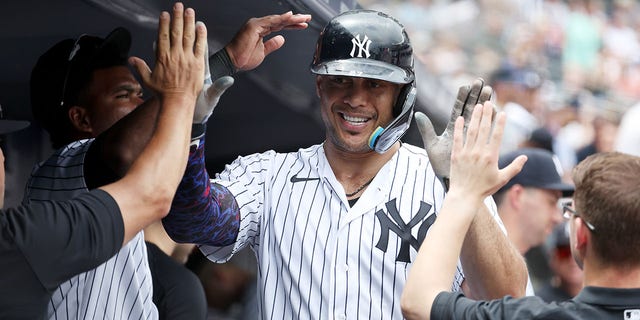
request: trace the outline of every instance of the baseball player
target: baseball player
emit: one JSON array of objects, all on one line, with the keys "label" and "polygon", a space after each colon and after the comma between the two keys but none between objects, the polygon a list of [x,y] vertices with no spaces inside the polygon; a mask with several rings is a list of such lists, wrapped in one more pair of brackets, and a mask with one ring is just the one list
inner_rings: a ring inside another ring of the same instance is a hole
[{"label": "baseball player", "polygon": [[[164,12],[160,20],[157,62],[153,73],[143,60],[132,58],[131,62],[137,67],[146,86],[153,89],[160,98],[157,126],[149,143],[123,179],[87,192],[80,193],[76,198],[66,201],[34,201],[27,205],[0,212],[0,226],[2,237],[0,241],[0,304],[0,319],[43,319],[51,294],[60,295],[60,285],[77,274],[94,268],[114,255],[120,255],[117,251],[148,224],[159,219],[167,213],[187,160],[191,128],[190,121],[193,117],[195,103],[203,84],[206,31],[204,27],[194,28],[193,13],[186,12],[183,25],[176,22],[170,29],[170,16]],[[0,119],[0,133],[8,125]],[[163,37],[170,32],[176,37]],[[179,22],[183,17],[175,17]],[[131,308],[131,305],[118,307]],[[0,183],[4,186],[4,178]]]},{"label": "baseball player", "polygon": [[[258,313],[262,319],[401,319],[400,296],[419,245],[435,220],[445,194],[441,181],[446,181],[453,123],[442,136],[436,136],[427,117],[420,115],[427,150],[398,141],[408,128],[412,118],[416,91],[412,48],[404,28],[394,19],[380,11],[356,10],[338,15],[322,30],[310,70],[317,75],[316,86],[326,131],[326,141],[291,153],[279,153],[272,151],[240,157],[209,182],[204,162],[203,139],[191,153],[185,177],[180,188],[191,192],[177,192],[170,214],[162,221],[173,240],[200,244],[200,250],[212,261],[223,262],[248,245],[254,250],[258,260]],[[523,259],[509,243],[498,223],[493,200],[487,199],[491,212],[485,207],[475,220],[451,286],[451,290],[463,290],[471,296],[496,297],[508,294],[522,296],[526,283],[526,269]],[[465,117],[469,119],[472,106],[489,98],[492,90],[477,80],[473,86],[461,88],[453,113],[453,118],[465,111]]]},{"label": "baseball player", "polygon": [[[25,203],[47,200],[65,200],[122,177],[149,139],[158,111],[158,99],[142,100],[140,85],[125,65],[130,44],[129,31],[118,27],[104,38],[87,35],[59,42],[42,55],[32,72],[31,81],[32,110],[36,121],[49,132],[54,147],[59,149],[47,160],[34,169],[25,193]],[[159,314],[152,301],[152,284],[143,235],[141,231],[111,259],[94,269],[76,276],[61,285],[54,293],[48,307],[47,318],[58,318],[155,319]],[[220,96],[234,81],[229,77],[223,77],[212,82],[206,83],[194,112],[192,134],[194,140],[204,133],[205,124]],[[260,34],[264,36],[284,28],[305,28],[308,17],[287,13],[253,20],[253,24],[260,26]],[[262,57],[281,47],[280,37],[276,37],[262,48]],[[225,69],[225,60],[219,60],[220,54],[210,58],[212,70]],[[174,16],[180,19],[185,8],[180,2],[174,5]],[[248,70],[255,61],[243,61],[238,70]],[[227,47],[230,53],[248,51],[245,47]],[[257,30],[244,30],[237,37],[249,36]],[[190,9],[188,19],[193,19]]]}]

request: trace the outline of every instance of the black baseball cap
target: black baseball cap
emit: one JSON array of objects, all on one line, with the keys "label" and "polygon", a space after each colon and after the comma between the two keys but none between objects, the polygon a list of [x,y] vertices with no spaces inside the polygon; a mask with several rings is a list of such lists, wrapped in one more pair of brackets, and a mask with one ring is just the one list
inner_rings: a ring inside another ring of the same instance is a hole
[{"label": "black baseball cap", "polygon": [[55,126],[55,121],[65,121],[67,108],[76,103],[77,96],[90,79],[93,70],[120,65],[126,65],[131,45],[131,36],[129,31],[120,27],[115,29],[104,38],[91,35],[83,35],[75,39],[66,39],[57,43],[40,56],[31,73],[30,89],[32,112],[35,120],[48,130]]},{"label": "black baseball cap", "polygon": [[568,197],[572,195],[574,190],[574,186],[563,182],[560,173],[560,167],[553,153],[540,148],[521,148],[500,156],[499,161],[499,167],[502,169],[512,162],[516,158],[521,155],[526,155],[528,159],[519,173],[514,177],[504,186],[498,192],[504,191],[517,184],[527,187],[531,187],[550,190],[556,190],[561,191],[564,197]]}]

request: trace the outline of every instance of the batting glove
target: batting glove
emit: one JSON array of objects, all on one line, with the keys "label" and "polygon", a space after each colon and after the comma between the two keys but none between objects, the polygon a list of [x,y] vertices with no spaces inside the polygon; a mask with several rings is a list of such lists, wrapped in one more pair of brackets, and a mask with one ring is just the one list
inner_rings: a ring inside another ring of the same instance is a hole
[{"label": "batting glove", "polygon": [[223,93],[234,83],[234,79],[229,76],[223,76],[212,82],[212,79],[209,64],[209,57],[208,44],[205,50],[205,75],[204,86],[197,99],[194,113],[193,122],[195,124],[203,124],[207,122]]},{"label": "batting glove", "polygon": [[473,110],[476,104],[482,104],[491,98],[492,92],[492,88],[484,83],[484,79],[478,78],[473,82],[471,86],[466,85],[459,88],[456,101],[453,107],[450,120],[442,134],[437,136],[431,121],[424,113],[416,112],[415,119],[431,164],[436,175],[447,191],[449,184],[451,154],[454,128],[456,119],[462,115],[464,119],[464,132],[466,137],[466,130],[470,121]]}]

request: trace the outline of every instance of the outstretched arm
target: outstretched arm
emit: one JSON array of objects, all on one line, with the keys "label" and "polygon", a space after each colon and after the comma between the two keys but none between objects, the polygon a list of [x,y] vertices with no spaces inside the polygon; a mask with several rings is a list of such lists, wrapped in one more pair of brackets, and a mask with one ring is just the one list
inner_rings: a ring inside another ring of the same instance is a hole
[{"label": "outstretched arm", "polygon": [[285,13],[277,15],[270,15],[258,18],[252,18],[247,21],[225,48],[234,67],[239,71],[246,71],[254,69],[262,63],[266,56],[283,46],[285,42],[285,38],[281,35],[277,35],[266,40],[264,39],[273,33],[283,30],[299,30],[306,29],[311,18],[309,14],[294,14],[290,11]]},{"label": "outstretched arm", "polygon": [[[481,204],[479,214],[473,219],[465,240],[460,257],[465,275],[465,280],[463,284],[463,291],[470,297],[487,299],[510,295],[518,297],[524,295],[527,281],[527,269],[523,257],[519,254],[499,227],[486,205]],[[424,144],[436,174],[447,188],[449,182],[454,126],[459,117],[463,118],[463,133],[470,124],[474,106],[478,104],[483,104],[491,98],[492,88],[484,85],[483,79],[476,79],[471,86],[465,86],[460,88],[452,111],[451,120],[442,134],[437,136],[429,119],[423,114],[415,115],[419,130],[423,137]]]},{"label": "outstretched arm", "polygon": [[125,227],[125,243],[150,223],[161,218],[168,213],[172,198],[180,181],[187,159],[192,119],[196,100],[203,84],[204,76],[204,55],[206,44],[206,30],[204,26],[195,27],[195,12],[190,8],[185,11],[182,3],[175,3],[173,10],[173,22],[166,11],[160,15],[158,38],[157,61],[152,73],[144,61],[138,58],[131,58],[130,62],[137,68],[145,84],[157,93],[159,104],[159,111],[156,128],[149,142],[123,178],[115,183],[101,187],[115,199],[121,211]]},{"label": "outstretched arm", "polygon": [[[266,56],[280,48],[284,45],[285,39],[281,34],[265,40],[271,34],[284,30],[299,30],[306,29],[312,16],[305,14],[294,14],[290,11],[282,14],[249,19],[226,46],[208,59],[210,66],[210,75],[213,82],[206,83],[198,102],[193,121],[193,137],[199,137],[204,135],[206,122],[216,105],[220,96],[233,84],[233,79],[227,76],[232,76],[235,72],[252,70],[262,63]],[[124,175],[150,139],[157,117],[159,105],[157,99],[154,97],[148,100],[97,137],[90,148],[85,168],[88,185],[90,189],[116,180]]]},{"label": "outstretched arm", "polygon": [[[171,212],[163,220],[164,227],[172,239],[177,242],[221,246],[232,244],[238,235],[240,222],[240,210],[234,197],[228,189],[218,184],[211,183],[205,166],[204,149],[204,135],[196,135],[192,144],[186,171],[172,205]],[[268,54],[282,47],[285,41],[283,35],[277,35],[267,40],[265,38],[275,32],[287,29],[299,30],[307,28],[311,15],[287,13],[249,19],[226,47],[209,58],[211,78],[224,79],[238,71],[248,71],[260,65]],[[208,114],[214,111],[212,107]]]},{"label": "outstretched arm", "polygon": [[[464,122],[462,116],[456,120],[451,155],[450,188],[439,214],[422,244],[417,257],[410,271],[403,293],[401,303],[403,314],[407,319],[429,319],[434,300],[440,292],[448,291],[454,275],[456,264],[468,231],[474,220],[478,219],[479,208],[484,207],[483,200],[501,187],[520,171],[526,160],[524,156],[518,158],[506,168],[499,170],[497,165],[499,148],[505,120],[504,114],[498,114],[495,129],[491,129],[493,107],[490,101],[476,107],[470,120],[465,141],[463,132]],[[487,256],[486,259],[494,259]]]}]

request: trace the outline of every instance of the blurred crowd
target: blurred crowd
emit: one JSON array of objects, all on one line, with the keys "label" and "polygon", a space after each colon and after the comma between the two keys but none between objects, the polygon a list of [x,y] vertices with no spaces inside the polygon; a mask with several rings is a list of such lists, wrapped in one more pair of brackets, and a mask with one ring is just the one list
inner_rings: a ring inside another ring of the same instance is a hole
[{"label": "blurred crowd", "polygon": [[[530,106],[523,105],[531,115],[532,120],[521,141],[532,137],[535,143],[548,144],[558,156],[566,177],[574,165],[590,153],[614,150],[618,128],[625,112],[640,99],[640,43],[638,36],[640,29],[640,3],[630,0],[423,0],[362,0],[364,7],[384,10],[395,16],[406,26],[418,58],[431,74],[435,75],[447,87],[455,88],[479,76],[489,80],[504,69],[525,70],[534,75],[535,93],[526,98]],[[531,78],[525,76],[516,81],[531,86]],[[496,89],[497,100],[506,100]],[[518,141],[510,149],[504,148],[505,153],[523,142]],[[516,93],[521,99],[525,95]]]}]

